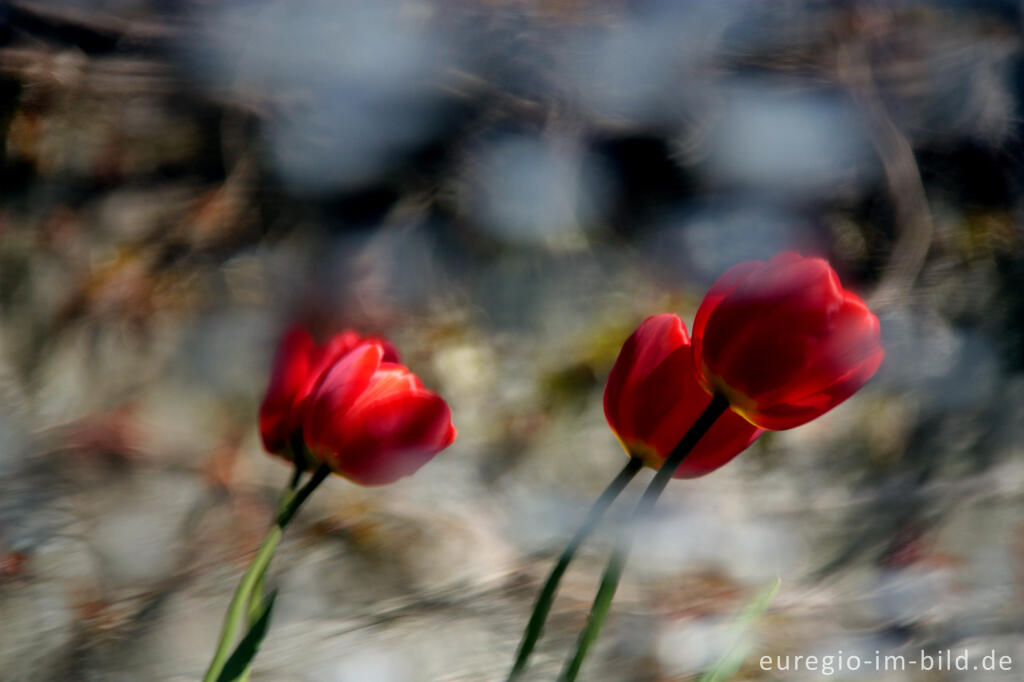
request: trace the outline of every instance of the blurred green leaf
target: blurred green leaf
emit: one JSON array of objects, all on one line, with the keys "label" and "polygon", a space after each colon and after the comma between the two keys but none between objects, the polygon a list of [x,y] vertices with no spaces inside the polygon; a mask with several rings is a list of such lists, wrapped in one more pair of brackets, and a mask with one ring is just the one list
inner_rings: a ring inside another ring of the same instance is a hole
[{"label": "blurred green leaf", "polygon": [[736,641],[730,648],[700,680],[700,682],[725,682],[733,677],[741,667],[751,648],[749,643],[745,641],[747,633],[752,629],[756,622],[768,608],[778,593],[781,585],[781,578],[777,578],[773,584],[760,591],[743,609],[736,625]]},{"label": "blurred green leaf", "polygon": [[271,615],[278,591],[274,590],[268,595],[262,613],[240,642],[238,646],[228,659],[222,671],[218,677],[216,682],[233,682],[242,677],[250,663],[258,652],[260,646],[268,631]]}]

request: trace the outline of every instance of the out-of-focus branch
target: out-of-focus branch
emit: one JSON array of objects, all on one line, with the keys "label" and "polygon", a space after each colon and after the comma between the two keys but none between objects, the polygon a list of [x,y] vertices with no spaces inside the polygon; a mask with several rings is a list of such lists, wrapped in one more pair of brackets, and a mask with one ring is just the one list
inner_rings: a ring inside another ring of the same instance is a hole
[{"label": "out-of-focus branch", "polygon": [[934,230],[932,217],[912,146],[892,120],[875,86],[871,68],[862,37],[840,45],[837,57],[838,80],[845,86],[861,110],[869,137],[882,164],[891,200],[894,206],[897,237],[888,262],[876,289],[869,297],[869,304],[874,308],[889,306],[904,298],[911,289],[923,266],[931,244]]},{"label": "out-of-focus branch", "polygon": [[166,22],[134,20],[127,19],[89,7],[76,7],[71,4],[59,4],[36,2],[29,0],[14,0],[8,4],[6,21],[11,28],[65,44],[75,45],[88,53],[102,53],[114,51],[159,52],[176,36],[177,27]]}]

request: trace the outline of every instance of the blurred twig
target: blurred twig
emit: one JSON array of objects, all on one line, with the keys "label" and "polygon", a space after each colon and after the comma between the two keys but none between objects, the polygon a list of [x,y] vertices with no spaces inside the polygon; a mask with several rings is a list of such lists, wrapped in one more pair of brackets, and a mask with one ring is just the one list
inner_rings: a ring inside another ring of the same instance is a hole
[{"label": "blurred twig", "polygon": [[10,27],[64,43],[73,44],[89,52],[123,51],[128,48],[144,51],[156,51],[165,47],[167,41],[173,38],[177,32],[174,25],[167,22],[133,20],[125,19],[100,11],[93,7],[78,7],[71,3],[44,3],[21,0],[12,0],[8,5],[7,21]]},{"label": "blurred twig", "polygon": [[887,264],[877,287],[869,299],[869,304],[874,308],[884,307],[906,298],[923,266],[931,244],[934,230],[931,213],[912,146],[892,120],[875,86],[870,62],[863,39],[860,35],[841,44],[837,56],[837,69],[839,81],[846,87],[863,114],[868,135],[882,164],[891,200],[895,208],[896,227],[898,235]]}]

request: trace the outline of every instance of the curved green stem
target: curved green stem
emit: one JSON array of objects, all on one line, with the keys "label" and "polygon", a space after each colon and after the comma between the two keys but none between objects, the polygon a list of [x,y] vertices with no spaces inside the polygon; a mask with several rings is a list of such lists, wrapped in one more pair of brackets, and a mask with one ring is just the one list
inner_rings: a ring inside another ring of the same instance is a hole
[{"label": "curved green stem", "polygon": [[247,606],[251,594],[265,572],[282,537],[284,529],[307,498],[329,475],[330,469],[325,465],[321,465],[306,484],[293,495],[286,494],[286,500],[281,506],[274,522],[246,572],[242,577],[229,605],[214,656],[202,682],[212,682],[217,679],[231,653],[231,649],[247,614]]},{"label": "curved green stem", "polygon": [[[573,682],[577,677],[584,659],[599,633],[609,610],[629,554],[632,542],[632,534],[627,527],[619,536],[613,553],[602,576],[600,586],[593,602],[586,626],[578,639],[576,651],[566,664],[558,678],[560,682]],[[631,517],[634,522],[648,515],[674,473],[685,457],[708,431],[717,419],[728,407],[728,402],[721,396],[715,395],[704,411],[669,455],[644,492]]]},{"label": "curved green stem", "polygon": [[507,680],[511,682],[521,676],[532,652],[541,635],[561,579],[580,546],[596,527],[609,507],[642,467],[642,459],[635,457],[631,457],[616,477],[605,489],[590,509],[586,518],[563,551],[538,596],[532,613],[524,632],[518,648],[516,660]]},{"label": "curved green stem", "polygon": [[[250,626],[257,620],[262,612],[262,606],[265,581],[267,573],[265,569],[258,577],[249,600],[248,615],[248,622]],[[294,495],[303,472],[301,468],[296,465],[287,487],[280,497],[274,519],[284,511]]]},{"label": "curved green stem", "polygon": [[[249,596],[246,621],[249,628],[253,627],[263,613],[265,587],[268,563],[259,574]],[[283,512],[293,497],[304,470],[297,462],[287,487],[281,496],[275,514],[275,518]],[[237,682],[247,682],[251,674],[251,663],[239,678]]]}]

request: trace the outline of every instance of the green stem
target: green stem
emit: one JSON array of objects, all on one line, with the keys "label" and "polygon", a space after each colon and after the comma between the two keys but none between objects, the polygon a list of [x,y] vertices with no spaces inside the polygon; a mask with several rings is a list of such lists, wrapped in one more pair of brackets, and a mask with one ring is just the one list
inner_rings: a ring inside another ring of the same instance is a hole
[{"label": "green stem", "polygon": [[[303,470],[297,462],[295,464],[292,475],[290,479],[286,494],[296,489],[303,473]],[[278,509],[279,513],[285,503],[285,499],[284,495]]]},{"label": "green stem", "polygon": [[[268,563],[259,574],[249,596],[247,611],[247,625],[251,629],[263,613],[264,597]],[[297,462],[287,487],[281,496],[275,514],[275,518],[284,511],[294,495],[303,471],[302,467]],[[237,682],[247,682],[251,674],[251,663],[239,678]]]},{"label": "green stem", "polygon": [[231,649],[247,614],[247,604],[254,588],[265,571],[282,537],[284,529],[307,498],[329,475],[330,469],[325,465],[321,465],[306,484],[293,495],[288,496],[287,502],[283,504],[251,564],[241,579],[229,605],[213,659],[204,677],[202,682],[212,682],[217,679],[231,653]]},{"label": "green stem", "polygon": [[292,496],[279,512],[274,524],[283,528],[288,524],[295,515],[301,506],[312,493],[330,474],[332,470],[325,464],[321,464],[314,472],[310,480]]},{"label": "green stem", "polygon": [[585,520],[563,551],[538,596],[532,613],[521,640],[514,665],[507,679],[510,682],[520,677],[536,644],[540,637],[561,579],[578,549],[596,527],[612,503],[642,467],[642,459],[635,457],[631,457],[616,477],[605,489],[590,509]]},{"label": "green stem", "polygon": [[[559,677],[559,682],[572,682],[576,679],[586,655],[599,634],[611,605],[631,548],[632,534],[627,527],[619,536],[613,553],[602,576],[600,586],[592,606],[586,627],[579,637],[575,654],[566,664]],[[644,492],[631,517],[634,522],[647,516],[674,473],[687,455],[728,407],[728,402],[721,396],[715,395],[704,411],[669,455]]]}]

